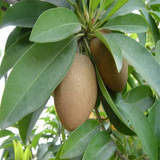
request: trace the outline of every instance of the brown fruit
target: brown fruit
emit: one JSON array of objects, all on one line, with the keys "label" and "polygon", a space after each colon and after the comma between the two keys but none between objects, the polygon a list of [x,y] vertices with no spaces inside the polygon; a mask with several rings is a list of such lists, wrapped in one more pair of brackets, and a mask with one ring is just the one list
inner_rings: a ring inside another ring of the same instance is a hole
[{"label": "brown fruit", "polygon": [[[128,75],[128,64],[126,60],[124,58],[122,64],[122,68],[119,74],[116,68],[116,65],[112,55],[108,49],[103,43],[102,41],[101,41],[97,38],[93,38],[90,43],[90,48],[95,60],[96,65],[99,71],[103,81],[106,86],[110,89],[115,92],[121,92],[125,86],[127,81]],[[104,34],[108,33],[112,33],[104,30],[100,32]]]},{"label": "brown fruit", "polygon": [[69,71],[65,77],[56,89],[55,88],[54,94],[54,98],[56,110],[62,124],[67,130],[72,131],[78,127],[80,125],[87,120],[93,109],[95,105],[97,96],[97,84],[95,72],[93,65],[88,57],[84,55],[80,54],[76,54],[75,58],[71,67]]}]

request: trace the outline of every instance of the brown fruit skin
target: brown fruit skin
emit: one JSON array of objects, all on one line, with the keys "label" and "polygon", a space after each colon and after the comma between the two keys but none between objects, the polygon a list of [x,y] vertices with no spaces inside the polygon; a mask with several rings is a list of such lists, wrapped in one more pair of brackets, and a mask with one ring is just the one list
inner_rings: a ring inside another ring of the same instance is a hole
[{"label": "brown fruit skin", "polygon": [[[119,74],[117,71],[116,66],[116,65],[112,55],[106,46],[97,38],[93,38],[90,43],[90,48],[95,60],[96,65],[99,71],[103,81],[106,86],[111,90],[115,92],[121,92],[125,86],[127,82],[128,74],[128,64],[126,60],[124,58],[122,64],[122,68]],[[100,33],[112,33],[108,31],[107,31],[103,31]]]},{"label": "brown fruit skin", "polygon": [[55,88],[54,95],[54,99],[56,110],[62,124],[67,130],[72,131],[74,130],[80,125],[87,120],[93,109],[95,105],[97,97],[97,84],[95,72],[93,65],[89,58],[87,56],[80,54],[76,54],[75,58],[71,67],[69,71],[65,77],[56,89]]}]

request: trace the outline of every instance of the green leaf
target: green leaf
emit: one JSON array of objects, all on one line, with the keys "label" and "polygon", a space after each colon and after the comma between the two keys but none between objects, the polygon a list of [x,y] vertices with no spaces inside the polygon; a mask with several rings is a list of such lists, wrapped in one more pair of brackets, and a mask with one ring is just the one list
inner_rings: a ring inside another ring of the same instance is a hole
[{"label": "green leaf", "polygon": [[15,44],[15,40],[16,42],[18,38],[21,30],[23,28],[17,27],[13,29],[13,30],[9,35],[7,39],[5,47],[5,52],[14,42]]},{"label": "green leaf", "polygon": [[160,101],[158,100],[157,99],[149,114],[149,117],[148,118],[151,125],[154,130],[156,136],[158,140],[158,145],[160,145],[160,124],[159,126],[160,122],[160,115],[159,117],[160,113]]},{"label": "green leaf", "polygon": [[8,136],[13,136],[15,134],[9,130],[0,130],[0,138],[2,138]]},{"label": "green leaf", "polygon": [[115,17],[115,18],[110,20],[108,23],[103,26],[103,28],[105,28],[111,30],[119,31],[127,33],[139,33],[146,32],[148,29],[148,25],[146,21],[142,16],[137,14],[130,13],[122,16]]},{"label": "green leaf", "polygon": [[2,7],[3,1],[4,0],[0,0],[0,9]]},{"label": "green leaf", "polygon": [[122,53],[121,49],[115,41],[110,39],[106,37],[104,37],[106,36],[100,33],[102,32],[96,31],[95,34],[105,45],[110,51],[111,52],[115,62],[116,66],[118,72],[120,72],[122,68],[122,60],[123,56],[122,58]]},{"label": "green leaf", "polygon": [[160,7],[160,0],[156,0],[149,2],[149,4],[147,5],[151,6]]},{"label": "green leaf", "polygon": [[146,85],[143,85],[136,87],[127,92],[124,96],[125,102],[132,104],[137,107],[142,111],[144,112],[145,111],[151,107],[153,105],[154,101],[152,90],[147,86]]},{"label": "green leaf", "polygon": [[35,150],[36,149],[39,139],[42,137],[43,133],[43,131],[35,135],[32,141],[32,146]]},{"label": "green leaf", "polygon": [[43,13],[38,19],[31,33],[30,40],[35,42],[42,43],[59,41],[68,37],[80,31],[81,29],[81,25],[76,15],[70,10],[66,8],[53,8],[55,9],[51,9]]},{"label": "green leaf", "polygon": [[92,10],[93,12],[95,9],[101,1],[102,0],[92,0],[90,1]]},{"label": "green leaf", "polygon": [[159,73],[160,69],[160,65],[151,54],[145,47],[141,45],[136,41],[131,38],[124,35],[123,34],[113,33],[114,34],[110,34],[104,35],[107,37],[116,41],[119,46],[120,46],[122,50],[122,54],[125,58],[141,75],[154,90],[160,95],[160,75]]},{"label": "green leaf", "polygon": [[77,47],[77,42],[75,37],[72,37],[56,43],[40,44],[35,44],[28,50],[26,52],[22,57],[16,64],[11,72],[7,82],[5,88],[0,109],[0,124],[1,128],[5,128],[13,124],[21,119],[26,115],[34,111],[40,107],[47,99],[51,95],[53,91],[58,85],[67,73],[71,65],[75,55]]},{"label": "green leaf", "polygon": [[130,0],[123,6],[115,13],[110,17],[111,19],[121,15],[124,15],[128,13],[131,13],[135,10],[146,10],[146,8],[145,3],[141,0]]},{"label": "green leaf", "polygon": [[88,145],[90,141],[99,131],[99,125],[98,121],[89,119],[91,120],[88,120],[84,123],[73,132],[66,141],[62,149],[60,156],[61,159],[65,159],[72,158],[76,157],[80,155],[84,152]]},{"label": "green leaf", "polygon": [[106,15],[105,20],[106,20],[110,17],[118,10],[129,0],[123,0],[119,1],[120,0],[116,1],[115,5],[113,7],[110,12]]},{"label": "green leaf", "polygon": [[122,104],[117,104],[117,105],[125,114],[129,120],[142,144],[143,149],[147,155],[148,155],[149,159],[154,160],[158,160],[158,145],[156,137],[152,128],[147,118],[139,109],[128,103],[120,103]]},{"label": "green leaf", "polygon": [[160,12],[153,11],[149,11],[150,15],[152,15],[152,16],[156,18],[154,19],[158,19],[156,20],[160,21]]},{"label": "green leaf", "polygon": [[116,145],[113,140],[112,140],[110,136],[106,131],[103,131],[99,133],[92,139],[87,148],[82,159],[83,160],[109,160],[116,150]]},{"label": "green leaf", "polygon": [[155,57],[159,64],[160,64],[160,39],[156,44],[155,53]]},{"label": "green leaf", "polygon": [[104,6],[102,7],[106,8],[115,0],[104,0],[105,2],[104,1]]},{"label": "green leaf", "polygon": [[145,32],[143,33],[139,33],[137,34],[139,41],[139,43],[143,45],[144,47],[146,43],[146,33]]},{"label": "green leaf", "polygon": [[23,118],[23,119],[18,122],[19,130],[20,135],[24,143],[27,144],[27,143],[29,139],[29,135],[30,137],[31,132],[35,125],[37,121],[45,106],[47,102],[45,102],[42,106],[32,113],[31,113]]},{"label": "green leaf", "polygon": [[32,47],[34,43],[30,42],[29,39],[30,33],[31,32],[27,33],[20,38],[16,41],[7,49],[5,54],[1,63],[0,70],[0,78],[1,78],[12,68],[25,53],[26,51]]},{"label": "green leaf", "polygon": [[[60,148],[56,155],[55,160],[61,160],[60,157],[59,157],[61,152],[64,145],[64,143],[63,143]],[[69,159],[68,158],[68,160],[69,160]]]},{"label": "green leaf", "polygon": [[43,0],[45,1],[53,4],[58,7],[64,7],[69,8],[70,6],[68,2],[66,1],[68,0],[57,0],[59,1],[55,0]]},{"label": "green leaf", "polygon": [[160,33],[157,25],[155,21],[150,15],[147,11],[143,10],[144,11],[141,11],[143,16],[144,16],[147,21],[151,32],[154,39],[155,45],[159,39],[160,35]]},{"label": "green leaf", "polygon": [[23,0],[25,1],[20,1],[16,3],[11,7],[7,10],[4,16],[2,23],[2,27],[5,27],[9,25],[14,25],[20,27],[27,27],[32,28],[38,17],[45,11],[51,8],[56,7],[52,4],[47,2],[35,0],[36,1],[30,0]]},{"label": "green leaf", "polygon": [[[122,133],[126,134],[127,135],[135,135],[135,134],[130,127],[124,117],[119,111],[117,107],[115,105],[106,88],[101,78],[97,68],[96,67],[97,78],[100,89],[102,93],[101,98],[101,100],[104,106],[104,108],[106,111],[108,116],[109,116],[111,123],[113,123],[118,130]],[[121,102],[120,100],[119,103]]]}]

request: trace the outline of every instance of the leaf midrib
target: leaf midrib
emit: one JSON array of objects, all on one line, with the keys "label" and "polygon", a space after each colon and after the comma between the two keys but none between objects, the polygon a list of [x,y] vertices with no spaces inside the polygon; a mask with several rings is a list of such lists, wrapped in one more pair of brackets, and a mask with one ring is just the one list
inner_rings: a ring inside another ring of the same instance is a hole
[{"label": "leaf midrib", "polygon": [[[23,97],[25,95],[35,82],[40,76],[44,71],[45,69],[46,71],[46,69],[53,61],[54,60],[56,59],[66,46],[70,43],[71,43],[71,42],[74,38],[70,40],[59,52],[54,58],[54,59],[51,60],[50,63],[49,62],[45,68],[44,66],[44,68],[40,73],[31,84],[28,88],[22,95],[18,101],[12,109],[8,116],[6,118],[4,122],[3,123],[4,125],[5,123],[8,119],[9,117],[12,113],[15,108],[21,100]],[[35,44],[36,46],[36,43],[30,48],[28,49],[31,49]],[[24,53],[25,56],[25,54],[28,50]]]},{"label": "leaf midrib", "polygon": [[76,24],[80,25],[80,23],[67,23],[69,24],[64,24],[57,26],[54,27],[44,31],[32,37],[31,35],[31,39],[34,39],[39,36],[47,32],[49,32],[54,29],[61,28],[65,26],[74,25],[78,25]]}]

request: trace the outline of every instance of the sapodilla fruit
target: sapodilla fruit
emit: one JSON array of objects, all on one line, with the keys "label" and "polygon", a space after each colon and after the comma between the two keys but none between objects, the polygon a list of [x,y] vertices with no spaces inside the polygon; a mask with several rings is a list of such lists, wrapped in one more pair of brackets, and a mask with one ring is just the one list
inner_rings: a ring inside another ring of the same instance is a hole
[{"label": "sapodilla fruit", "polygon": [[[122,68],[120,72],[118,73],[114,59],[112,55],[108,49],[103,43],[102,41],[97,38],[93,38],[90,43],[90,48],[95,60],[96,65],[98,69],[104,83],[109,89],[115,92],[121,92],[125,86],[127,82],[128,74],[128,65],[127,61],[123,58],[122,64]],[[102,30],[101,33],[103,34],[107,34],[112,33],[108,30]]]},{"label": "sapodilla fruit", "polygon": [[97,84],[95,72],[93,65],[89,58],[87,56],[80,54],[76,54],[75,58],[71,67],[66,76],[55,90],[54,93],[54,100],[57,113],[62,124],[67,130],[72,131],[74,130],[80,125],[87,120],[93,109],[95,105],[97,97]]}]

